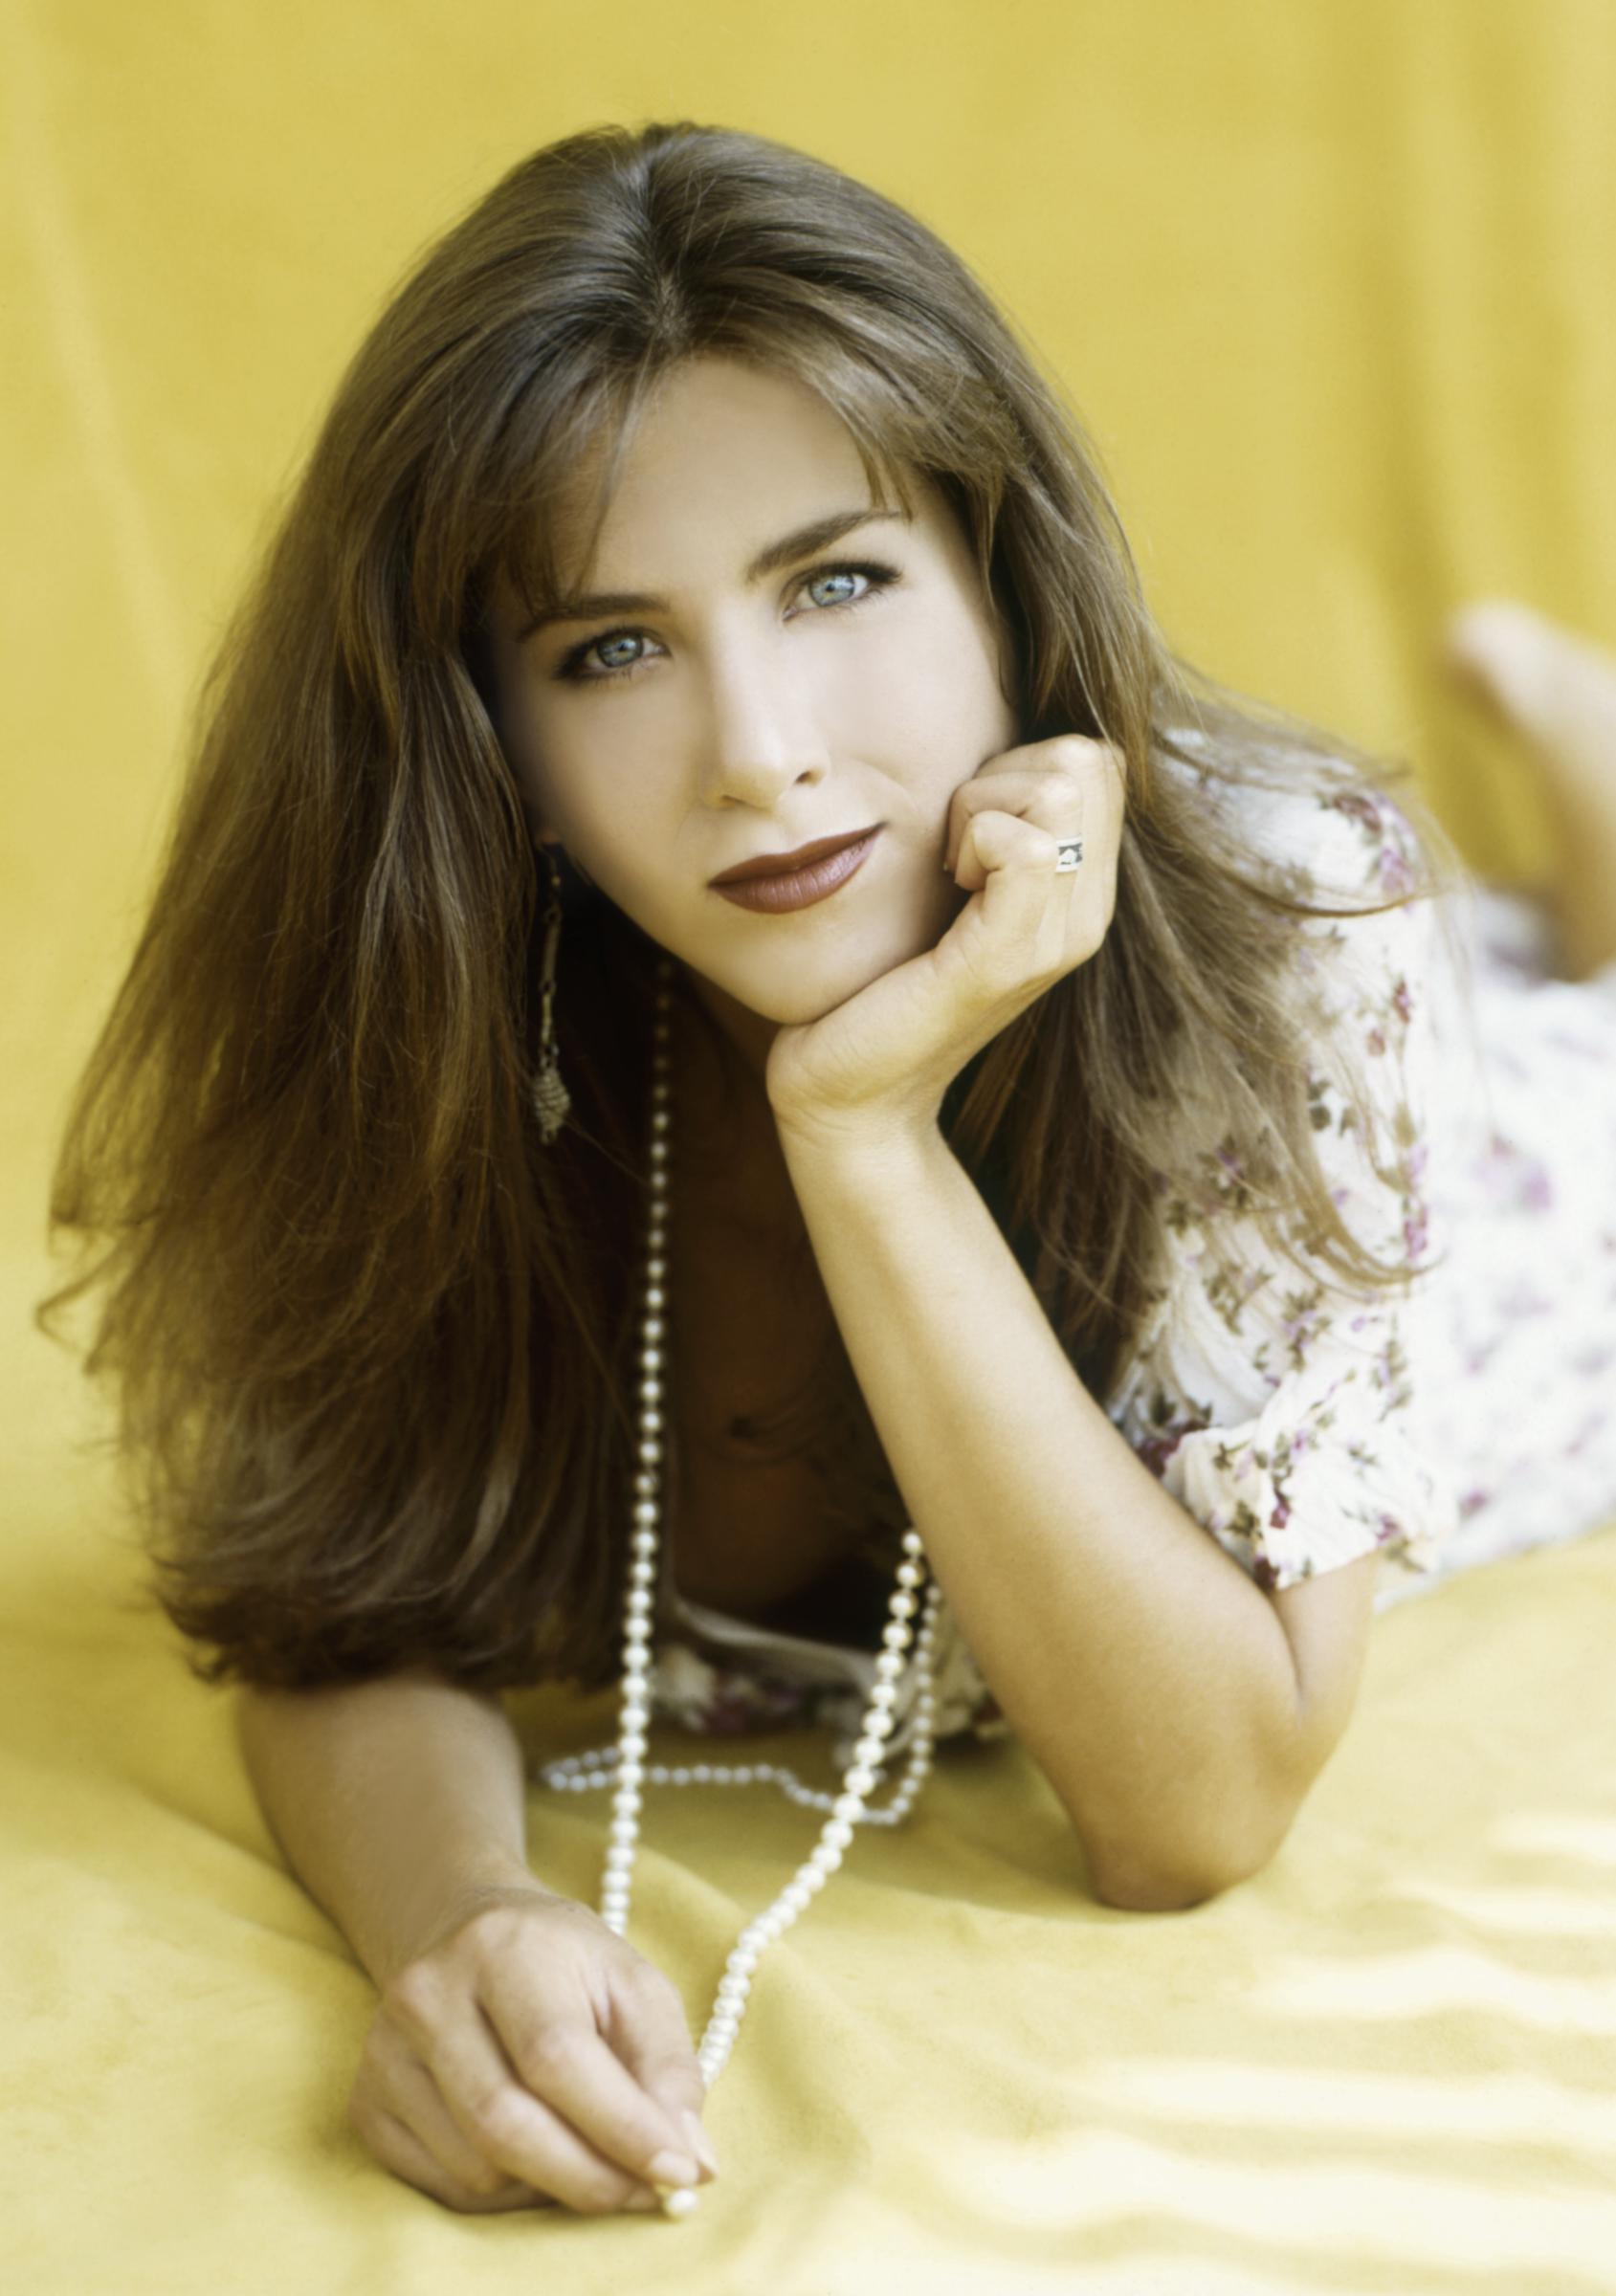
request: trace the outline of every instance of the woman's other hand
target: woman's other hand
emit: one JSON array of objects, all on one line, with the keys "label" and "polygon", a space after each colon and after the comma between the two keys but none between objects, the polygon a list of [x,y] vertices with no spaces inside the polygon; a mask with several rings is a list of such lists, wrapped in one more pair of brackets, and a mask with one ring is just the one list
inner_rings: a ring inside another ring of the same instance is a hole
[{"label": "woman's other hand", "polygon": [[457,2212],[486,2213],[559,2203],[587,2216],[660,2205],[651,2184],[681,2182],[674,2158],[683,2158],[704,2182],[712,2173],[696,2160],[684,2115],[699,2120],[706,2090],[681,2002],[672,1982],[586,1907],[534,1886],[492,1890],[384,1986],[349,2100],[349,2123],[383,2167]]}]

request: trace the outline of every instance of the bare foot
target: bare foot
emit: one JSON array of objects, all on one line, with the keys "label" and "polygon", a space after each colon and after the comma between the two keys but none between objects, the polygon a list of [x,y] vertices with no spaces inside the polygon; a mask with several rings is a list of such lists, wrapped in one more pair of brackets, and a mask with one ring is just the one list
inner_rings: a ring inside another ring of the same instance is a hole
[{"label": "bare foot", "polygon": [[1561,847],[1560,866],[1545,896],[1555,916],[1565,978],[1581,980],[1616,958],[1616,654],[1554,622],[1523,603],[1507,600],[1475,601],[1450,618],[1444,632],[1442,659],[1467,689],[1525,741],[1544,780]]},{"label": "bare foot", "polygon": [[1517,601],[1491,600],[1472,604],[1450,618],[1445,632],[1445,658],[1475,694],[1572,777],[1606,786],[1616,781],[1616,655]]}]

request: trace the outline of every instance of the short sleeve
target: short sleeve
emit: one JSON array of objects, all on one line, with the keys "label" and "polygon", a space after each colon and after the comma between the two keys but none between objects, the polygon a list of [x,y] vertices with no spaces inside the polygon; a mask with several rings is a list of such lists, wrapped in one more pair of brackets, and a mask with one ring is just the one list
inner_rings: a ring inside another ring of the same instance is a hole
[{"label": "short sleeve", "polygon": [[[1260,1586],[1275,1592],[1380,1550],[1408,1571],[1431,1573],[1458,1522],[1456,1487],[1422,1435],[1421,1363],[1410,1309],[1421,1287],[1434,1281],[1447,1248],[1430,1185],[1431,1118],[1440,1047],[1431,996],[1443,960],[1433,900],[1423,896],[1373,916],[1298,920],[1296,982],[1310,1044],[1308,1084],[1316,1150],[1338,1209],[1377,1258],[1409,1257],[1410,1278],[1386,1292],[1360,1292],[1307,1249],[1300,1212],[1289,1231],[1303,1247],[1300,1267],[1262,1238],[1232,1142],[1201,1155],[1198,1183],[1175,1185],[1165,1203],[1168,1273],[1135,1400],[1148,1440],[1138,1446],[1170,1491]],[[1346,809],[1310,791],[1307,851],[1317,898],[1387,898],[1412,831],[1392,800],[1352,797]],[[1386,1180],[1374,1171],[1348,1083],[1356,1072]]]}]

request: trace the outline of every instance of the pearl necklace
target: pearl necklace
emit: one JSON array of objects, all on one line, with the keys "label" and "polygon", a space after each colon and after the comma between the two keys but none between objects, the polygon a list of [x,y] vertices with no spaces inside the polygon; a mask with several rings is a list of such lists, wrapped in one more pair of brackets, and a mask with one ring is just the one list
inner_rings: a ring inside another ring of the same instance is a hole
[{"label": "pearl necklace", "polygon": [[[731,1953],[697,2055],[709,2091],[733,2048],[760,1955],[799,1915],[839,1865],[859,1822],[898,1823],[907,1816],[931,1767],[934,1710],[931,1659],[941,1590],[934,1580],[919,1602],[916,1594],[926,1575],[922,1541],[914,1528],[908,1529],[868,1707],[838,1797],[807,1788],[789,1769],[777,1765],[645,1767],[650,1703],[648,1659],[658,1536],[663,1423],[661,1406],[668,1206],[669,1051],[672,961],[665,953],[659,958],[653,1035],[649,1188],[651,1197],[637,1389],[638,1446],[619,1732],[615,1747],[543,1763],[538,1775],[549,1786],[581,1793],[614,1782],[610,1837],[602,1886],[600,1914],[618,1936],[626,1934],[631,1872],[638,1840],[642,1784],[777,1782],[792,1800],[830,1811],[816,1848],[770,1907],[749,1924]],[[916,1730],[902,1788],[883,1810],[864,1806],[887,1760],[881,1743],[890,1733],[916,1608],[923,1612],[915,1640]],[[698,2204],[695,2191],[658,2187],[664,2214],[684,2217]]]}]

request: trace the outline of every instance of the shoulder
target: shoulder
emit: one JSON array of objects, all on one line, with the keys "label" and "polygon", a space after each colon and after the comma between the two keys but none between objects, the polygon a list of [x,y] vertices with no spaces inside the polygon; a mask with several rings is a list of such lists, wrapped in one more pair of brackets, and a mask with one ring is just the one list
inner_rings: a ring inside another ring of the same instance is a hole
[{"label": "shoulder", "polygon": [[1290,920],[1288,977],[1294,984],[1298,1018],[1321,1045],[1341,1034],[1373,1061],[1392,1046],[1417,1058],[1423,1044],[1472,1045],[1472,971],[1464,921],[1472,882],[1456,845],[1425,801],[1370,784],[1346,761],[1275,742],[1241,756],[1237,770],[1196,763],[1209,746],[1195,728],[1173,728],[1169,737],[1189,754],[1190,763],[1162,753],[1162,764],[1214,814],[1254,884],[1294,900],[1340,914],[1299,914]]},{"label": "shoulder", "polygon": [[1234,834],[1266,881],[1297,898],[1360,902],[1395,901],[1417,887],[1424,873],[1422,829],[1391,792],[1365,784],[1342,761],[1278,743],[1256,745],[1243,756],[1239,774],[1204,763],[1212,744],[1197,728],[1169,728],[1169,739],[1188,753],[1189,762],[1162,751],[1160,764],[1172,778],[1192,784],[1198,796]]}]

